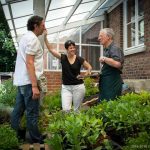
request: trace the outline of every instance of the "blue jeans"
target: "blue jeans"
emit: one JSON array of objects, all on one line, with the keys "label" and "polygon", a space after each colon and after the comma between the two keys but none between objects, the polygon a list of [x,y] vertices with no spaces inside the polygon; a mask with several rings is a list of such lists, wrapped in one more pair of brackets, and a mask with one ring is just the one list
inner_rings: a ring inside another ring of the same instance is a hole
[{"label": "blue jeans", "polygon": [[32,88],[31,84],[27,84],[29,85],[19,86],[18,85],[18,90],[16,99],[16,103],[14,109],[12,113],[11,120],[11,124],[12,128],[14,128],[17,132],[21,129],[20,124],[21,119],[24,113],[25,112],[26,112],[27,126],[27,128],[29,132],[31,139],[33,142],[37,142],[40,143],[42,139],[42,136],[40,132],[39,131],[38,126],[39,108],[39,100],[33,100],[32,97]]}]

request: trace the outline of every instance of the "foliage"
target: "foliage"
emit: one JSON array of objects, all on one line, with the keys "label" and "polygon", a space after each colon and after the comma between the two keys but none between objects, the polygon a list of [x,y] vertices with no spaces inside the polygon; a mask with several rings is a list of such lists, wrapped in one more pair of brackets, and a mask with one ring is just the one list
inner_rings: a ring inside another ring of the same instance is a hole
[{"label": "foliage", "polygon": [[[125,145],[125,148],[132,145],[134,142],[137,144],[141,142],[144,146],[150,141],[148,137],[150,137],[150,133],[148,132],[150,127],[150,93],[146,92],[142,92],[139,94],[135,94],[133,93],[125,95],[116,100],[107,102],[105,101],[101,102],[99,105],[92,107],[87,111],[83,110],[82,112],[78,113],[70,112],[72,113],[65,114],[61,112],[57,113],[51,114],[49,122],[48,133],[50,133],[51,137],[47,139],[47,142],[55,149],[53,146],[58,144],[60,149],[71,149],[78,150],[83,149],[85,150],[90,149],[92,150],[96,148],[99,149],[107,148],[108,149],[113,149],[122,148],[123,145]],[[145,143],[143,139],[142,141],[142,136],[144,140],[145,138]],[[49,141],[54,141],[52,142]]]},{"label": "foliage", "polygon": [[99,90],[98,91],[98,87],[94,86],[95,81],[93,80],[95,79],[89,78],[85,78],[84,82],[86,90],[85,97],[86,97],[97,94]]},{"label": "foliage", "polygon": [[0,124],[0,140],[1,138],[0,143],[0,149],[3,150],[13,150],[18,149],[19,144],[18,140],[16,136],[16,132],[8,125],[6,125],[2,124],[1,126]]},{"label": "foliage", "polygon": [[59,111],[58,112],[54,112],[56,113],[50,115],[50,121],[48,122],[52,122],[49,125],[48,129],[47,130],[48,133],[50,133],[50,137],[45,141],[54,149],[57,149],[62,150],[63,148],[63,144],[64,138],[62,132],[62,126],[66,117],[67,114],[63,113],[65,112]]},{"label": "foliage", "polygon": [[12,79],[9,79],[3,82],[3,87],[1,91],[0,89],[1,94],[0,92],[0,103],[2,103],[8,106],[14,106],[16,95],[17,89],[14,85],[13,87],[13,83]]},{"label": "foliage", "polygon": [[136,149],[150,149],[150,144],[149,146],[150,140],[150,134],[149,134],[146,132],[140,132],[136,138],[134,137],[129,137],[126,141],[126,145],[128,146],[124,146],[123,149],[123,150]]},{"label": "foliage", "polygon": [[[88,144],[91,149],[93,144],[94,145],[96,142],[100,134],[103,135],[104,131],[102,127],[103,124],[101,119],[100,119],[93,117],[90,118],[89,116],[84,113],[79,113],[71,112],[73,113],[64,114],[66,113],[61,113],[61,117],[57,114],[58,119],[54,119],[53,123],[50,121],[51,122],[47,131],[51,133],[51,137],[47,141],[53,148],[54,149],[56,148],[55,145],[61,145],[61,148],[59,149],[66,149],[70,147],[71,148],[75,150],[80,150],[87,147]],[[54,142],[49,142],[52,141]]]},{"label": "foliage", "polygon": [[16,51],[14,46],[13,41],[10,35],[8,34],[7,33],[5,29],[4,29],[2,24],[0,24],[0,72],[4,72],[13,71],[14,69],[16,55]]},{"label": "foliage", "polygon": [[2,5],[0,5],[0,19],[1,17],[0,26],[0,72],[10,72],[14,71],[15,62],[16,56],[16,51],[13,43],[12,36],[11,38],[9,27],[3,11]]},{"label": "foliage", "polygon": [[45,96],[43,102],[42,108],[43,110],[47,109],[49,113],[50,113],[61,110],[61,98],[60,91],[58,91],[54,93],[51,93]]},{"label": "foliage", "polygon": [[4,85],[2,84],[0,84],[0,100],[1,98],[4,94],[6,94],[6,90]]},{"label": "foliage", "polygon": [[[94,106],[87,110],[83,110],[80,112],[72,112],[68,113],[61,111],[60,92],[54,94],[48,95],[43,103],[41,116],[40,119],[40,128],[43,132],[47,132],[50,136],[48,137],[46,142],[54,149],[66,150],[68,149],[81,150],[85,150],[92,149],[90,150],[99,149],[115,149],[120,148],[129,149],[134,146],[142,145],[144,150],[144,146],[148,146],[150,134],[149,130],[150,128],[150,93],[146,92],[141,92],[140,94],[136,94],[132,93],[124,95],[116,100],[107,101],[103,101],[96,106]],[[7,93],[3,92],[2,95]]]},{"label": "foliage", "polygon": [[5,123],[10,121],[10,115],[12,111],[12,108],[9,106],[5,106],[4,104],[0,103],[0,124]]}]

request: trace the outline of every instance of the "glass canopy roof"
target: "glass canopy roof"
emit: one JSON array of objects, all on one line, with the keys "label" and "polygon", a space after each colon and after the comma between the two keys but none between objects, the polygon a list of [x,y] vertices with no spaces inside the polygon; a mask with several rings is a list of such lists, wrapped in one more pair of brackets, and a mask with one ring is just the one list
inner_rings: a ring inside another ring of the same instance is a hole
[{"label": "glass canopy roof", "polygon": [[[95,23],[104,20],[104,11],[109,10],[112,6],[118,2],[120,1],[118,0],[45,0],[45,5],[46,27],[48,30],[49,36],[47,37],[51,38],[55,36],[57,32],[63,31],[68,34],[76,30],[82,25],[86,25],[87,29],[88,28],[88,24]],[[18,46],[18,40],[27,30],[26,25],[28,18],[34,14],[33,8],[34,4],[34,0],[0,0],[4,11],[5,16],[7,20],[13,40],[17,50]],[[50,7],[46,7],[47,6],[48,3]]]}]

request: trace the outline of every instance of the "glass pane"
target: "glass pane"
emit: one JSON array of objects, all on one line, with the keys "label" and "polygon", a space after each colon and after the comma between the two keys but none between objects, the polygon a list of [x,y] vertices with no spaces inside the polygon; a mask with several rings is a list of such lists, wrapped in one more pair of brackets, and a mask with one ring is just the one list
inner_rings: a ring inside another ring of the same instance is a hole
[{"label": "glass pane", "polygon": [[145,19],[139,21],[139,44],[145,43],[144,42],[144,20]]},{"label": "glass pane", "polygon": [[82,26],[82,43],[87,44],[94,44],[99,45],[98,36],[100,29],[100,21],[99,23],[87,25]]},{"label": "glass pane", "polygon": [[86,60],[92,65],[92,69],[95,70],[100,70],[100,64],[98,60],[99,60],[100,54],[100,47],[92,46],[82,46],[82,57]]},{"label": "glass pane", "polygon": [[66,7],[68,8],[56,9],[58,10],[49,11],[47,16],[46,21],[47,21],[59,18],[66,17],[71,9],[73,7]]},{"label": "glass pane", "polygon": [[8,5],[4,5],[3,8],[6,19],[10,19],[11,18],[10,15],[8,7]]},{"label": "glass pane", "polygon": [[127,46],[128,48],[134,46],[135,46],[135,23],[131,23],[127,25]]},{"label": "glass pane", "polygon": [[5,0],[1,0],[1,4],[5,4],[7,2]]},{"label": "glass pane", "polygon": [[[52,54],[48,52],[48,69],[52,70],[56,70],[58,65],[58,59],[52,55]],[[57,50],[57,44],[53,43],[51,43],[51,49]]]},{"label": "glass pane", "polygon": [[127,3],[127,23],[134,22],[135,20],[135,0],[128,0]]},{"label": "glass pane", "polygon": [[14,43],[17,43],[16,38],[12,38]]},{"label": "glass pane", "polygon": [[58,19],[50,21],[45,22],[46,29],[47,28],[49,28],[61,25],[63,22],[65,18],[60,18],[62,19]]},{"label": "glass pane", "polygon": [[68,22],[68,23],[77,21],[81,20],[85,19],[83,18],[89,13],[87,12],[85,13],[84,13],[77,15],[73,15]]},{"label": "glass pane", "polygon": [[82,4],[83,3],[94,1],[95,0],[82,0]]},{"label": "glass pane", "polygon": [[50,9],[48,10],[50,10],[63,7],[74,5],[77,0],[52,0],[50,5]]},{"label": "glass pane", "polygon": [[14,30],[11,30],[10,32],[12,37],[15,37],[15,33]]},{"label": "glass pane", "polygon": [[76,43],[79,43],[79,29],[75,28],[72,29],[60,32],[59,35],[59,42],[64,42],[68,40],[72,40]]},{"label": "glass pane", "polygon": [[77,14],[85,12],[91,11],[93,7],[97,4],[98,1],[94,1],[92,2],[87,3],[83,4],[80,4],[78,8],[77,9],[74,14]]},{"label": "glass pane", "polygon": [[10,29],[12,30],[13,28],[12,20],[8,20],[8,24]]},{"label": "glass pane", "polygon": [[51,53],[48,53],[48,69],[53,70],[57,70],[58,63],[58,59],[54,57]]},{"label": "glass pane", "polygon": [[138,13],[139,17],[143,16],[144,14],[144,5],[143,0],[138,0]]},{"label": "glass pane", "polygon": [[17,18],[19,19],[15,19],[14,18],[15,28],[25,27],[26,26],[28,19],[32,16],[26,16],[28,17]]},{"label": "glass pane", "polygon": [[27,0],[29,1],[24,1],[16,3],[11,4],[12,11],[13,15],[14,18],[27,15],[32,14],[33,14],[33,0]]},{"label": "glass pane", "polygon": [[49,42],[52,43],[52,42],[56,43],[57,41],[57,33],[53,33],[55,34],[51,34],[47,36]]}]

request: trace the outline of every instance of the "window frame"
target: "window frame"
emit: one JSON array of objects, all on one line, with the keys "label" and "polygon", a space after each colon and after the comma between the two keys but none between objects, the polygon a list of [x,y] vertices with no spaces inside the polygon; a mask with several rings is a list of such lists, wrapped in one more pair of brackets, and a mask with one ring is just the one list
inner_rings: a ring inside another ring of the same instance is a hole
[{"label": "window frame", "polygon": [[[127,45],[127,27],[129,23],[127,23],[127,4],[128,0],[124,0],[123,5],[123,13],[124,17],[123,22],[123,37],[124,41],[123,44],[124,54],[127,55],[133,54],[145,51],[146,49],[145,45],[143,44],[145,43],[139,44],[138,41],[139,37],[138,34],[138,30],[139,26],[138,24],[139,22],[138,9],[139,11],[138,6],[138,0],[135,0],[135,19],[133,23],[135,23],[135,46],[132,46],[128,48]],[[142,17],[144,18],[144,14]],[[132,24],[132,21],[131,22]]]}]

